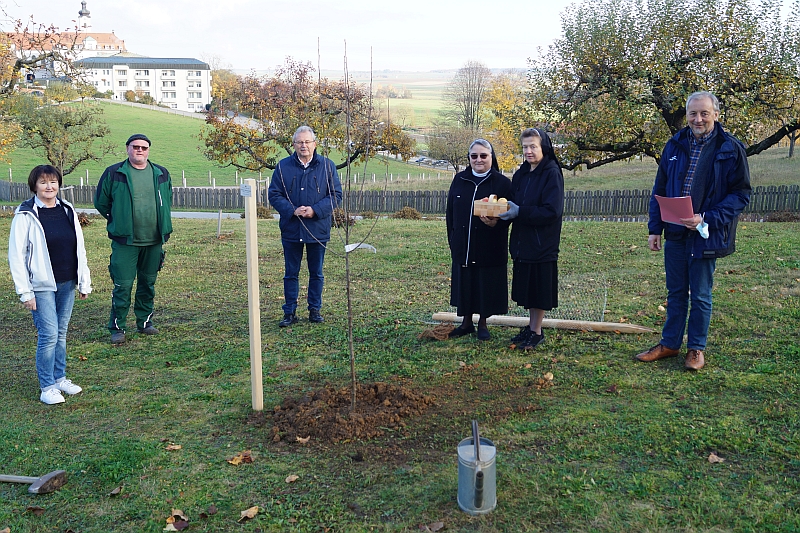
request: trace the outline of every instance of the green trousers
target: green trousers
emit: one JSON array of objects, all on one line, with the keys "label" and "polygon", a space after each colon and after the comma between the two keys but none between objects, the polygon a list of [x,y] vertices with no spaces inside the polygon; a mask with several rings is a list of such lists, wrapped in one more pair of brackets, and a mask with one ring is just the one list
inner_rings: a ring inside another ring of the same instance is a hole
[{"label": "green trousers", "polygon": [[151,324],[152,316],[154,307],[155,283],[162,259],[162,243],[148,246],[133,246],[122,244],[111,240],[112,253],[110,259],[109,272],[114,286],[112,294],[112,303],[108,329],[113,332],[117,330],[125,330],[129,310],[131,302],[131,295],[134,279],[137,283],[135,295],[134,310],[137,328],[142,329]]}]

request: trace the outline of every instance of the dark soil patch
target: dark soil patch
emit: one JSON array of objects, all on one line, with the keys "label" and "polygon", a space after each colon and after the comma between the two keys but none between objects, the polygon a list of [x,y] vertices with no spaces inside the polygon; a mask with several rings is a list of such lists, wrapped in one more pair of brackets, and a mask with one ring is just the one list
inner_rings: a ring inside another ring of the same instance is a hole
[{"label": "dark soil patch", "polygon": [[351,387],[336,389],[331,387],[309,392],[299,399],[287,398],[273,410],[270,435],[273,442],[306,442],[309,437],[318,442],[333,443],[355,439],[368,439],[381,436],[388,430],[394,430],[405,427],[409,419],[422,414],[434,401],[434,397],[416,393],[402,386],[383,383],[358,384],[356,398],[356,411],[351,413]]}]

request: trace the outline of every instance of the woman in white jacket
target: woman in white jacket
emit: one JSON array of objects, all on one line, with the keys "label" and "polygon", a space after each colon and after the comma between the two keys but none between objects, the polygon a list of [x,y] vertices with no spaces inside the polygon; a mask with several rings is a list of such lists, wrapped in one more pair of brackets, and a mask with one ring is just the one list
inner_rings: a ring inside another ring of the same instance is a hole
[{"label": "woman in white jacket", "polygon": [[8,256],[12,276],[16,290],[24,307],[31,311],[35,327],[38,331],[36,366],[41,391],[40,400],[49,405],[65,402],[62,392],[71,395],[79,393],[83,389],[66,378],[66,334],[74,303],[76,286],[82,300],[91,292],[91,283],[81,227],[72,205],[58,197],[63,177],[58,169],[49,165],[38,165],[29,174],[28,185],[34,196],[20,205],[15,212],[11,227]]}]

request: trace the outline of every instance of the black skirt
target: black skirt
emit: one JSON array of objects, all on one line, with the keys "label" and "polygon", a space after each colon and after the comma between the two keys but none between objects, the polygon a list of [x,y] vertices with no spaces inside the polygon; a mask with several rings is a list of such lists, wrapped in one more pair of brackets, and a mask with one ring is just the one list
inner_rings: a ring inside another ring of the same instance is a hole
[{"label": "black skirt", "polygon": [[529,263],[514,261],[513,268],[512,291],[512,300],[525,309],[531,309],[552,310],[558,306],[558,274],[557,261],[540,263]]},{"label": "black skirt", "polygon": [[450,304],[457,308],[457,313],[460,317],[477,313],[485,317],[493,315],[502,315],[508,313],[508,293],[507,266],[488,266],[480,267],[472,266],[464,267],[463,265],[452,263]]}]

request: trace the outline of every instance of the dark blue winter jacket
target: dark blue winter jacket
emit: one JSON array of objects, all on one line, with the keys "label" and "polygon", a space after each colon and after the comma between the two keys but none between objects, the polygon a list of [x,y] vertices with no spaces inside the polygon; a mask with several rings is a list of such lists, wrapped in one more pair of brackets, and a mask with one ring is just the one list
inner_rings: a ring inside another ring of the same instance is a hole
[{"label": "dark blue winter jacket", "polygon": [[[332,161],[315,152],[308,166],[304,167],[296,153],[280,161],[273,173],[268,192],[268,198],[270,205],[280,213],[280,227],[282,239],[291,242],[305,242],[312,243],[329,241],[333,210],[341,205],[342,197],[342,188],[335,165]],[[300,206],[311,206],[315,215],[311,218],[299,218],[293,212]]]},{"label": "dark blue winter jacket", "polygon": [[718,122],[712,140],[714,153],[711,176],[694,176],[693,188],[701,186],[705,193],[699,196],[692,194],[693,212],[701,214],[708,225],[709,238],[705,239],[696,232],[679,225],[663,222],[655,195],[670,197],[680,197],[690,161],[691,150],[689,136],[693,134],[688,126],[681,130],[667,142],[662,154],[650,201],[648,230],[650,235],[662,235],[668,240],[694,239],[692,246],[692,258],[714,258],[727,256],[735,251],[735,235],[738,216],[748,204],[751,192],[749,169],[746,153],[742,143],[727,133]]}]

